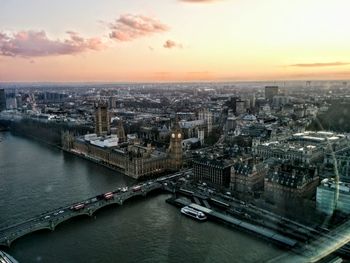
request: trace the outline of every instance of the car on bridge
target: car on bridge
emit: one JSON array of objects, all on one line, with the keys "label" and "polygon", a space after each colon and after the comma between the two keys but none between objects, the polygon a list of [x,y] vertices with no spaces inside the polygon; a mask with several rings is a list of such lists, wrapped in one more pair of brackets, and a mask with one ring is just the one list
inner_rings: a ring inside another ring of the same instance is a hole
[{"label": "car on bridge", "polygon": [[83,209],[85,206],[86,205],[82,203],[78,203],[80,204],[73,205],[70,209],[74,211],[77,211]]},{"label": "car on bridge", "polygon": [[109,200],[113,198],[114,195],[113,192],[108,192],[103,195],[103,196],[105,200]]},{"label": "car on bridge", "polygon": [[136,192],[141,191],[141,186],[137,185],[138,186],[134,186],[132,189],[133,192]]}]

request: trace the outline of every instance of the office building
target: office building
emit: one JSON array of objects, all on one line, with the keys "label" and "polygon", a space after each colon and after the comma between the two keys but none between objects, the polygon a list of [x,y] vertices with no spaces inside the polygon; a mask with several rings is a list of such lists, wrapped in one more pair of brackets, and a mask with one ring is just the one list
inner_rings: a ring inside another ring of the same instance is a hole
[{"label": "office building", "polygon": [[6,110],[6,96],[5,91],[4,89],[0,89],[0,111]]},{"label": "office building", "polygon": [[337,172],[339,176],[341,181],[348,182],[350,182],[350,147],[346,147],[337,151],[331,151],[326,154],[324,160],[325,168],[335,175],[335,167],[337,168]]},{"label": "office building", "polygon": [[236,103],[236,107],[235,111],[236,115],[240,115],[246,112],[247,108],[247,104],[246,101],[242,100],[237,100]]},{"label": "office building", "polygon": [[6,99],[6,109],[11,110],[17,109],[17,101],[15,97],[10,97]]},{"label": "office building", "polygon": [[207,134],[211,134],[211,133],[213,129],[213,113],[208,109],[203,109],[199,112],[198,117],[199,120],[204,120],[207,127]]},{"label": "office building", "polygon": [[230,183],[231,164],[230,164],[223,160],[218,160],[206,158],[202,158],[193,161],[193,176],[195,180],[209,183],[215,185],[219,187],[229,187]]},{"label": "office building", "polygon": [[278,95],[279,91],[279,90],[278,86],[266,86],[265,89],[265,99],[270,102],[271,102],[273,101],[273,97],[277,95]]},{"label": "office building", "polygon": [[[350,214],[350,184],[342,182],[339,182],[338,187],[336,182],[333,178],[331,179],[326,178],[322,180],[320,186],[317,187],[316,202],[316,206],[317,210],[326,214],[332,215],[335,210],[337,210],[343,213]],[[337,192],[337,187],[338,189],[338,195]]]}]

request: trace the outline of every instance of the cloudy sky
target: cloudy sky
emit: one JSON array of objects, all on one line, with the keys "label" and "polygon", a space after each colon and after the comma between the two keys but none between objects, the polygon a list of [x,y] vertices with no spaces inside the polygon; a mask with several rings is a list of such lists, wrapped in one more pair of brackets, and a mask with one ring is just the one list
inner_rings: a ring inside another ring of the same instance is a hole
[{"label": "cloudy sky", "polygon": [[350,79],[350,1],[344,0],[136,0],[0,0],[0,81],[187,81],[206,80],[210,81],[296,79]]}]

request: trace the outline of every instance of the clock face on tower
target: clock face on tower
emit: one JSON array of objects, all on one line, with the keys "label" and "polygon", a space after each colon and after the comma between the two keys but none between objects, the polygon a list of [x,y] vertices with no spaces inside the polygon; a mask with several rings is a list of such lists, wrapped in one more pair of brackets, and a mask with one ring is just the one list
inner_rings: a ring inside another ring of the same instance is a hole
[{"label": "clock face on tower", "polygon": [[181,133],[179,133],[178,136],[179,140],[181,137]]},{"label": "clock face on tower", "polygon": [[173,138],[175,138],[175,134],[173,132],[172,137]]}]

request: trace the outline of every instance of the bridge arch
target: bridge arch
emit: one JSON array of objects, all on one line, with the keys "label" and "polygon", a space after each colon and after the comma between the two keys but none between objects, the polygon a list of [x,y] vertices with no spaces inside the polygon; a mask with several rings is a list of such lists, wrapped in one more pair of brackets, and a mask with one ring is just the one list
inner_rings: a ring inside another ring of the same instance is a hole
[{"label": "bridge arch", "polygon": [[74,218],[81,217],[86,217],[86,216],[90,217],[90,215],[87,211],[82,213],[73,214],[70,216],[59,220],[54,222],[53,223],[54,228],[55,228],[59,225],[70,220]]},{"label": "bridge arch", "polygon": [[12,243],[16,241],[18,239],[36,232],[50,230],[48,231],[52,231],[52,230],[49,225],[45,225],[47,226],[42,226],[32,229],[31,230],[31,231],[21,234],[19,234],[14,237],[9,237],[7,240],[7,241],[6,245],[4,244],[2,245],[6,246],[10,247]]},{"label": "bridge arch", "polygon": [[123,199],[120,203],[118,200],[114,200],[113,202],[106,203],[98,207],[92,211],[92,215],[93,215],[98,211],[104,208],[115,205],[121,205],[123,201]]},{"label": "bridge arch", "polygon": [[129,200],[135,200],[143,198],[145,196],[145,192],[137,192],[139,193],[128,196],[127,197],[123,199],[123,203],[127,202]]}]

